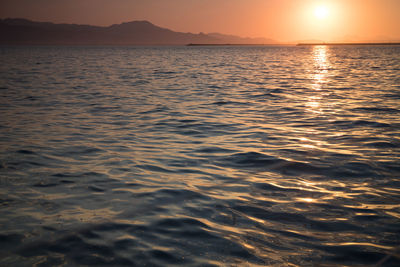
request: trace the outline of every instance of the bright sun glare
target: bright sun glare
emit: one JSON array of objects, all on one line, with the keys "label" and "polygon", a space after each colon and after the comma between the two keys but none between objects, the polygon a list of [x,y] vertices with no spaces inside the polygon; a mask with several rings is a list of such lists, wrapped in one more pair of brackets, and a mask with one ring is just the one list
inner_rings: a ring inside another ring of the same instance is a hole
[{"label": "bright sun glare", "polygon": [[328,17],[329,13],[329,9],[325,6],[319,6],[315,8],[314,13],[315,17],[319,19],[326,19],[324,18]]}]

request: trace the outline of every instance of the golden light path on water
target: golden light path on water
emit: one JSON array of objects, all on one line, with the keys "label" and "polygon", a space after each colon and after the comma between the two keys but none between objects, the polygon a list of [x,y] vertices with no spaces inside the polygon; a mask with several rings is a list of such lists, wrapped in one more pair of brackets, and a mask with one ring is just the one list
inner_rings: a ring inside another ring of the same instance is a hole
[{"label": "golden light path on water", "polygon": [[321,90],[323,86],[326,82],[329,67],[328,51],[328,47],[324,45],[320,45],[322,46],[313,46],[314,71],[315,71],[313,78],[314,80],[313,84],[313,88],[316,90]]}]

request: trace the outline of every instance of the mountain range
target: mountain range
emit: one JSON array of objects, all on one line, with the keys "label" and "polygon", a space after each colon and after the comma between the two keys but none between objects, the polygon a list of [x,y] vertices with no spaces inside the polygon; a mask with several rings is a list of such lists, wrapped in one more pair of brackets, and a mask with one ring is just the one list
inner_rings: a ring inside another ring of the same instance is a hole
[{"label": "mountain range", "polygon": [[207,34],[201,33],[198,34],[177,32],[157,26],[147,21],[135,21],[112,25],[107,27],[87,25],[69,24],[58,24],[47,22],[36,22],[25,19],[9,19],[0,19],[0,44],[5,45],[172,45],[201,44],[269,44],[277,42],[270,39],[260,38],[245,38],[237,36],[214,33]]}]

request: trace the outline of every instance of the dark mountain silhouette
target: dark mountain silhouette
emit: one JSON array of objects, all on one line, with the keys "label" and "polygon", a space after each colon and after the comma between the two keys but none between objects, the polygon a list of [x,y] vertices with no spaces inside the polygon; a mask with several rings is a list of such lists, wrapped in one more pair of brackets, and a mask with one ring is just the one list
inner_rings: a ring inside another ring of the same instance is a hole
[{"label": "dark mountain silhouette", "polygon": [[272,40],[260,38],[254,39],[218,34],[198,34],[177,32],[164,28],[158,27],[147,21],[135,21],[112,25],[107,27],[71,24],[56,24],[48,22],[36,22],[24,19],[0,19],[0,44],[7,45],[182,45],[191,43],[212,44],[264,44],[271,43]]}]

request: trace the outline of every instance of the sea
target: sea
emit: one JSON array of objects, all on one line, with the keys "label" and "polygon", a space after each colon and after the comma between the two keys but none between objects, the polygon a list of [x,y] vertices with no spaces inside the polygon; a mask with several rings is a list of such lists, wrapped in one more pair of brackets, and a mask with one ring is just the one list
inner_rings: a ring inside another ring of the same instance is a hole
[{"label": "sea", "polygon": [[0,266],[400,266],[400,46],[163,46],[159,47],[67,46],[1,46],[0,52]]}]

